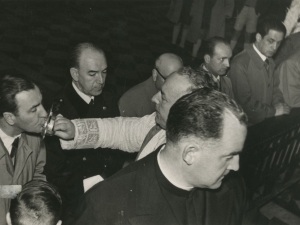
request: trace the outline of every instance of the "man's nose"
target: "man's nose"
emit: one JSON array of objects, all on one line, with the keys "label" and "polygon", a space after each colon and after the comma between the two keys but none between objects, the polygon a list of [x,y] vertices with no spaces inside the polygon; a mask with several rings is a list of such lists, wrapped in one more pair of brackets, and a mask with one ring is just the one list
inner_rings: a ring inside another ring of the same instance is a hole
[{"label": "man's nose", "polygon": [[280,43],[278,43],[274,42],[272,46],[272,49],[275,50],[279,47]]},{"label": "man's nose", "polygon": [[224,59],[224,64],[226,67],[230,67],[230,63],[228,59],[226,59],[225,61]]},{"label": "man's nose", "polygon": [[98,74],[100,75],[97,75],[97,81],[96,79],[97,83],[102,84],[104,83],[104,78],[102,74]]},{"label": "man's nose", "polygon": [[48,114],[47,113],[43,106],[41,105],[40,113],[40,117],[41,117],[44,118],[42,117],[46,118]]},{"label": "man's nose", "polygon": [[229,170],[238,171],[239,169],[239,155],[235,155],[231,161],[228,167]]},{"label": "man's nose", "polygon": [[152,97],[151,101],[155,103],[156,104],[158,104],[159,103],[158,98],[159,98],[160,92],[158,92]]}]

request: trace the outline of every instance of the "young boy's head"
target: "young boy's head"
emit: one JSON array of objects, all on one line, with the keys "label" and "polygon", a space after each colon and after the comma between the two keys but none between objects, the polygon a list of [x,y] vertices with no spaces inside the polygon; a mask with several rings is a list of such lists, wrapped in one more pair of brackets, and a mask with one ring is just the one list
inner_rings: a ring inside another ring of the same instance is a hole
[{"label": "young boy's head", "polygon": [[56,188],[52,185],[44,181],[40,180],[34,180],[27,183],[22,187],[22,191],[18,194],[16,198],[11,200],[11,204],[9,212],[7,215],[7,223],[10,225],[25,225],[29,224],[34,225],[61,225],[60,217],[62,209],[62,201],[59,193]]}]

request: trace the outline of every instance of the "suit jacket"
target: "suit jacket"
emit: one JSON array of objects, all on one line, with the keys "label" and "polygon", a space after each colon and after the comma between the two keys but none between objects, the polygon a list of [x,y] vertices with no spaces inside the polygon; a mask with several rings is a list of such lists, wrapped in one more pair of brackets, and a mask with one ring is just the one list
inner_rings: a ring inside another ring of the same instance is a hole
[{"label": "suit jacket", "polygon": [[156,103],[152,102],[152,98],[157,92],[152,76],[145,81],[133,87],[123,94],[118,103],[119,107],[120,115],[123,117],[143,117],[143,116],[152,114],[155,110],[155,104]]},{"label": "suit jacket", "polygon": [[[226,75],[222,75],[224,76],[220,76],[219,88],[218,85],[215,81],[216,89],[218,86],[218,90],[223,93],[227,94],[230,98],[234,99],[234,96],[232,88],[232,84],[230,78]],[[199,70],[203,71],[205,73],[210,76],[212,80],[214,80],[213,77],[214,75],[209,72],[204,66],[204,64],[202,64],[199,66]]]},{"label": "suit jacket", "polygon": [[[62,151],[59,140],[56,136],[47,136],[45,140],[47,151],[47,163],[45,168],[45,172],[48,181],[52,183],[58,187],[63,199],[63,219],[68,213],[72,213],[72,208],[76,206],[79,198],[84,193],[83,180],[92,176],[99,175],[105,179],[113,174],[117,171],[122,168],[124,161],[124,153],[120,151],[103,148],[93,149],[85,149],[73,151]],[[71,83],[68,83],[62,90],[58,92],[55,98],[64,100],[57,112],[69,119],[84,118],[101,118],[114,117],[118,115],[117,103],[112,93],[105,91],[99,96],[95,97],[94,102],[94,106],[90,107],[77,93],[74,89]]]},{"label": "suit jacket", "polygon": [[[16,166],[15,170],[13,164],[8,152],[0,138],[0,185],[22,185],[33,179],[39,179],[46,180],[44,175],[42,174],[43,170],[46,160],[46,151],[44,145],[44,143],[39,136],[35,136],[23,133],[19,141],[18,149],[16,155]],[[10,203],[10,199],[0,198],[0,225],[6,225],[6,214],[9,209]]]},{"label": "suit jacket", "polygon": [[271,117],[275,115],[275,110],[274,105],[280,102],[284,102],[282,94],[279,88],[279,81],[278,77],[274,76],[274,71],[275,65],[273,60],[269,57],[269,68],[268,72],[264,66],[264,62],[251,45],[251,46],[234,57],[231,64],[229,74],[233,87],[234,96],[237,101],[242,107],[248,116],[250,125],[260,122],[266,118]]},{"label": "suit jacket", "polygon": [[[105,224],[109,225],[113,224],[132,225],[177,225],[179,224],[169,204],[163,194],[157,179],[155,170],[159,168],[156,160],[159,149],[141,160],[130,165],[120,171],[112,177],[96,185],[87,192],[79,208],[77,216],[74,221],[70,221],[70,224],[83,224],[87,225],[94,224]],[[245,201],[245,187],[243,182],[237,173],[233,173],[224,179],[221,188],[215,190],[201,189],[196,189],[194,195],[195,201],[200,203],[195,206],[197,216],[201,215],[202,224],[210,225],[217,224],[241,224],[243,208]]]},{"label": "suit jacket", "polygon": [[300,58],[300,49],[298,49],[298,51],[282,62],[277,68],[275,72],[275,76],[279,76],[280,83],[279,87],[283,94],[284,100],[289,106],[294,108],[296,107],[300,107],[300,62],[299,64]]},{"label": "suit jacket", "polygon": [[291,34],[286,38],[284,39],[282,44],[280,46],[275,56],[275,63],[277,68],[284,60],[285,60],[297,52],[300,48],[300,32],[296,32],[298,33]]}]

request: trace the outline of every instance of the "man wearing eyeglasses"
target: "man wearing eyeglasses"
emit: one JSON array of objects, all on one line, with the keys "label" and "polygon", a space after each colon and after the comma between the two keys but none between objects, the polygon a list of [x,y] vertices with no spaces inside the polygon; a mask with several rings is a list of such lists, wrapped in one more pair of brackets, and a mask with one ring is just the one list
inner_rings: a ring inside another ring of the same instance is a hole
[{"label": "man wearing eyeglasses", "polygon": [[155,110],[155,104],[151,100],[154,95],[160,90],[167,77],[172,73],[183,67],[183,63],[181,58],[175,54],[169,53],[164,53],[157,58],[155,62],[155,66],[152,72],[152,76],[145,81],[135,86],[129,90],[120,98],[119,103],[119,107],[120,115],[124,117],[142,117],[146,115],[152,114]]}]

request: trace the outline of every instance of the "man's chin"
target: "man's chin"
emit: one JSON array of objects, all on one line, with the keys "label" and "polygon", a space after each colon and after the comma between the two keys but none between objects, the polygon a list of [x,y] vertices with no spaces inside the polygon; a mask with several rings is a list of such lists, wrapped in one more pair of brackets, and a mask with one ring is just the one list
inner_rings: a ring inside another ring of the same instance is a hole
[{"label": "man's chin", "polygon": [[165,123],[162,122],[158,116],[159,115],[156,115],[155,120],[156,124],[159,126],[163,129],[165,129]]}]

